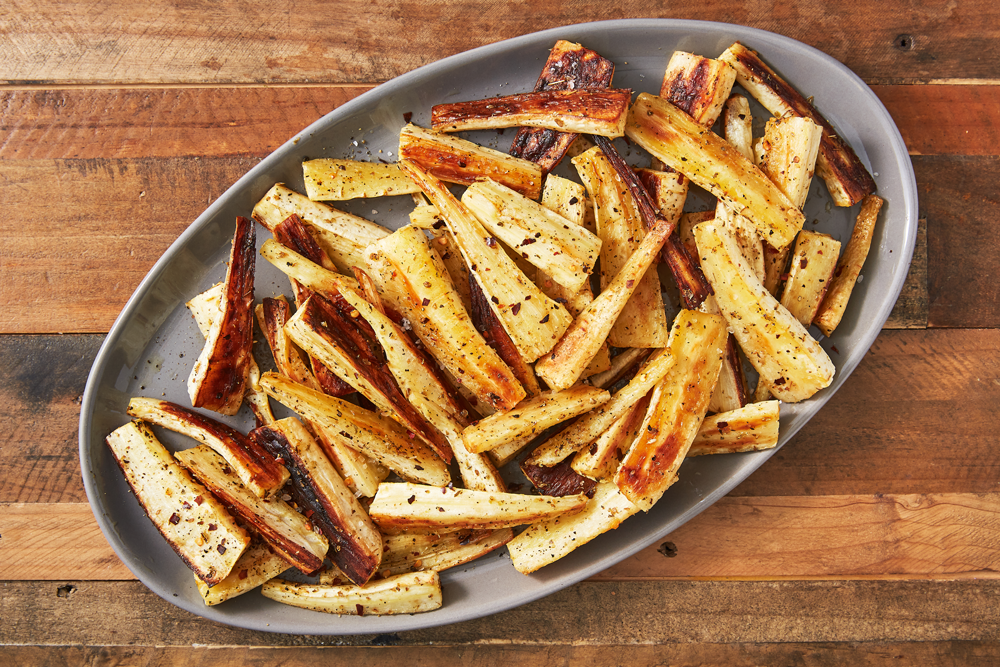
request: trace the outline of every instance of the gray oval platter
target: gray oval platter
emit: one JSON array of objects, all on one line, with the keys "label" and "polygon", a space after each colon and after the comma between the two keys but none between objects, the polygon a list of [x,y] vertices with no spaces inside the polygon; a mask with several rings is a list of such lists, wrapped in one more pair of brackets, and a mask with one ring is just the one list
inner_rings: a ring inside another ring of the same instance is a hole
[{"label": "gray oval platter", "polygon": [[[885,203],[868,261],[844,320],[832,338],[822,341],[839,370],[832,386],[802,404],[782,406],[781,446],[831,398],[868,350],[889,315],[907,274],[917,229],[917,190],[906,147],[893,121],[873,92],[843,65],[819,51],[788,38],[755,29],[719,23],[652,19],[611,21],[557,28],[482,47],[415,70],[351,101],[311,125],[248,172],[202,214],[162,256],[127,303],[97,356],[83,399],[80,424],[80,455],[85,487],[100,528],[121,559],[144,584],[167,601],[205,618],[249,629],[311,635],[386,633],[443,625],[495,613],[539,598],[597,573],[656,542],[729,492],[777,451],[697,458],[683,463],[678,481],[648,514],[638,516],[532,576],[515,572],[504,550],[442,575],[444,604],[438,611],[416,615],[380,617],[340,617],[284,606],[264,598],[256,591],[216,607],[205,607],[188,570],[147,520],[105,445],[104,436],[128,420],[125,410],[131,396],[163,397],[188,406],[186,379],[203,342],[183,303],[223,278],[236,216],[249,216],[254,203],[277,181],[303,192],[301,162],[306,158],[337,157],[394,161],[405,113],[412,113],[412,122],[427,127],[433,104],[530,91],[553,44],[559,38],[581,43],[616,62],[615,87],[657,93],[669,55],[679,49],[715,58],[736,39],[759,52],[766,61],[815,103],[869,165]],[[807,227],[830,233],[846,243],[857,209],[834,209],[823,184],[817,178],[806,209]],[[407,197],[353,202],[341,207],[391,228],[402,226],[412,205]],[[262,260],[257,261],[256,299],[288,291],[286,278]],[[476,133],[469,137],[506,152],[513,134]],[[167,447],[182,450],[193,443],[159,430]],[[227,422],[245,431],[252,427],[252,416],[245,410]]]}]

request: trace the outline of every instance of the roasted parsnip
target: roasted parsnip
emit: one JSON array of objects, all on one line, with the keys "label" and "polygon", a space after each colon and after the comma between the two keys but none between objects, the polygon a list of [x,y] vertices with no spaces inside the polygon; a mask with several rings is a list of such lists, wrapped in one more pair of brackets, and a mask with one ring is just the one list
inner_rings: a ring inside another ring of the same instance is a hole
[{"label": "roasted parsnip", "polygon": [[611,480],[615,474],[622,460],[636,438],[649,406],[652,390],[630,407],[623,416],[616,421],[593,442],[587,447],[580,450],[571,460],[572,469],[582,475],[601,482]]},{"label": "roasted parsnip", "polygon": [[407,480],[434,485],[446,485],[451,481],[448,467],[432,450],[421,441],[410,437],[409,433],[395,421],[381,416],[376,413],[294,382],[283,376],[273,373],[265,373],[261,379],[262,386],[269,395],[307,420],[321,424],[344,445],[360,451]]},{"label": "roasted parsnip", "polygon": [[455,103],[435,105],[432,109],[432,128],[447,132],[515,127],[540,127],[558,131],[606,136],[612,138],[622,136],[632,90],[624,89],[588,89],[584,90],[550,90]]},{"label": "roasted parsnip", "polygon": [[571,223],[560,215],[504,186],[488,179],[471,184],[462,196],[461,201],[487,230],[572,293],[578,292],[588,280],[601,250],[602,240],[579,225]]},{"label": "roasted parsnip", "polygon": [[420,184],[421,188],[441,213],[460,248],[473,277],[489,299],[492,309],[499,319],[524,360],[529,363],[550,351],[573,319],[563,306],[551,300],[526,278],[500,246],[499,242],[485,230],[472,213],[456,199],[440,181],[409,161],[401,161],[404,170]]},{"label": "roasted parsnip", "polygon": [[406,529],[428,532],[443,531],[498,529],[511,527],[561,515],[567,515],[583,510],[588,500],[583,494],[558,498],[554,497],[506,493],[492,493],[445,487],[434,487],[404,483],[383,483],[369,508],[369,514],[379,527],[391,533]]},{"label": "roasted parsnip", "polygon": [[732,411],[717,414],[706,417],[702,423],[687,456],[753,451],[773,448],[777,445],[779,434],[779,422],[780,402],[775,399],[750,404]]},{"label": "roasted parsnip", "polygon": [[626,519],[638,512],[639,508],[624,495],[612,481],[599,483],[593,498],[588,501],[584,509],[574,514],[557,516],[547,520],[535,522],[511,541],[507,546],[514,566],[521,573],[528,574],[563,557],[578,547],[592,540],[599,535],[616,528]]},{"label": "roasted parsnip", "polygon": [[876,195],[868,195],[864,200],[854,226],[851,237],[835,272],[830,286],[814,321],[825,335],[830,336],[840,322],[853,289],[869,251],[879,213],[884,201]]},{"label": "roasted parsnip", "polygon": [[495,550],[509,542],[513,537],[513,531],[509,528],[495,530],[456,532],[441,535],[431,534],[410,534],[388,535],[384,537],[385,551],[380,568],[380,574],[387,577],[408,572],[432,570],[438,572],[467,563]]},{"label": "roasted parsnip", "polygon": [[701,125],[710,128],[718,118],[736,80],[736,71],[727,63],[682,51],[674,51],[668,63],[659,95],[685,112]]},{"label": "roasted parsnip", "polygon": [[821,127],[823,133],[816,170],[826,183],[835,204],[839,206],[851,206],[876,189],[874,181],[851,147],[810,102],[761,60],[757,53],[736,41],[719,59],[729,63],[737,70],[737,82],[752,95],[769,111],[777,117],[782,117],[788,113],[809,118]]},{"label": "roasted parsnip", "polygon": [[487,344],[474,326],[439,256],[432,250],[423,234],[411,227],[405,227],[369,247],[368,260],[369,273],[378,285],[386,302],[404,316],[430,353],[464,386],[482,402],[498,410],[509,410],[525,397],[525,391],[509,368]]},{"label": "roasted parsnip", "polygon": [[149,518],[173,549],[201,580],[211,586],[226,578],[250,542],[249,534],[239,526],[222,505],[177,462],[143,422],[131,422],[120,427],[107,436],[106,442],[134,493]]},{"label": "roasted parsnip", "polygon": [[313,532],[311,523],[305,517],[279,498],[265,500],[259,498],[242,485],[224,459],[205,444],[177,452],[175,458],[219,500],[229,511],[257,533],[289,564],[308,574],[321,569],[330,544],[323,535]]},{"label": "roasted parsnip", "polygon": [[363,586],[338,586],[302,584],[276,578],[264,584],[261,591],[264,596],[281,603],[312,610],[341,615],[375,615],[408,614],[430,611],[439,608],[442,603],[440,580],[436,571],[407,573],[372,582]]},{"label": "roasted parsnip", "polygon": [[806,399],[832,382],[835,367],[827,354],[796,319],[767,292],[744,259],[733,236],[722,226],[714,222],[706,222],[696,227],[694,231],[700,253],[702,267],[715,292],[716,302],[729,323],[744,353],[777,398],[787,402],[796,402]]},{"label": "roasted parsnip", "polygon": [[323,158],[304,161],[302,165],[306,194],[312,201],[336,201],[363,198],[410,194],[419,191],[410,179],[402,173],[397,164],[340,159]]},{"label": "roasted parsnip", "polygon": [[804,222],[803,215],[757,167],[723,139],[697,123],[676,107],[663,99],[642,92],[632,107],[626,127],[627,136],[672,168],[684,174],[694,182],[732,205],[734,210],[753,222],[763,238],[776,247],[782,247],[790,243]]},{"label": "roasted parsnip", "polygon": [[382,538],[362,506],[343,482],[328,459],[301,423],[292,417],[252,431],[250,437],[277,456],[284,457],[292,471],[292,490],[299,505],[311,511],[310,518],[322,531],[330,543],[329,558],[353,582],[360,585],[366,583],[377,570],[381,560],[382,550]]},{"label": "roasted parsnip", "polygon": [[253,540],[234,565],[229,575],[220,582],[210,587],[195,576],[196,585],[207,606],[214,606],[250,591],[281,574],[289,568],[289,564],[285,559],[273,552],[267,544],[258,538]]},{"label": "roasted parsnip", "polygon": [[217,320],[209,330],[204,346],[192,369],[188,382],[188,392],[194,407],[202,407],[227,415],[234,415],[241,406],[252,361],[253,304],[254,296],[255,225],[249,218],[238,217],[230,258],[224,283],[224,294],[220,302],[221,310]]},{"label": "roasted parsnip", "polygon": [[592,410],[605,403],[611,398],[607,391],[586,385],[579,385],[560,391],[550,391],[524,401],[508,412],[491,415],[464,429],[462,436],[467,448],[473,452],[481,452],[493,449],[507,441],[541,434],[545,429]]},{"label": "roasted parsnip", "polygon": [[[454,136],[409,124],[400,131],[399,158],[411,161],[444,182],[469,185],[483,178],[488,178],[531,199],[537,200],[541,193],[543,176],[541,167],[534,162],[497,151]],[[417,184],[410,180],[413,191],[420,192]]]},{"label": "roasted parsnip", "polygon": [[288,471],[272,456],[241,433],[222,423],[173,403],[153,398],[136,397],[131,399],[127,410],[129,415],[190,437],[209,446],[224,458],[247,488],[260,497],[272,495],[278,491],[290,477]]},{"label": "roasted parsnip", "polygon": [[804,229],[797,238],[781,300],[781,304],[801,323],[807,327],[811,324],[830,285],[840,252],[840,242],[825,234]]}]

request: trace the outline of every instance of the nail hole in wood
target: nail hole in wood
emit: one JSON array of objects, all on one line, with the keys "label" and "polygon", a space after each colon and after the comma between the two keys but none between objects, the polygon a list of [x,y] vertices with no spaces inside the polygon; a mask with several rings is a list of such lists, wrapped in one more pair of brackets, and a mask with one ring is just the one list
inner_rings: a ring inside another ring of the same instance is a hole
[{"label": "nail hole in wood", "polygon": [[912,36],[907,34],[901,34],[896,37],[893,42],[894,47],[902,51],[908,51],[914,49],[914,40]]},{"label": "nail hole in wood", "polygon": [[667,541],[661,544],[658,549],[658,552],[664,556],[670,558],[676,557],[678,552],[676,545],[672,542]]}]

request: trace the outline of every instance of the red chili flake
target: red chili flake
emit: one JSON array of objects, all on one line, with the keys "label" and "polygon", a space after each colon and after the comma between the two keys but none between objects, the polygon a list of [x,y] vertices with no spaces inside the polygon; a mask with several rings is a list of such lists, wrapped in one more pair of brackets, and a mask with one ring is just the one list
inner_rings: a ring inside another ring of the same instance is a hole
[{"label": "red chili flake", "polygon": [[433,223],[432,226],[435,230],[439,230],[445,227],[446,223],[442,220],[438,220]]},{"label": "red chili flake", "polygon": [[491,301],[495,304],[499,305],[500,301],[499,301],[498,297],[494,296],[492,298],[491,296]]},{"label": "red chili flake", "polygon": [[438,511],[443,513],[443,512],[447,511],[444,508],[439,506],[438,508],[437,506]]},{"label": "red chili flake", "polygon": [[496,239],[493,237],[487,237],[485,240],[486,245],[491,248],[495,248],[497,244]]},{"label": "red chili flake", "polygon": [[525,238],[520,245],[523,246],[532,244],[536,242],[536,239],[530,238]]},{"label": "red chili flake", "polygon": [[521,303],[517,303],[512,306],[511,311],[513,315],[517,315],[519,312],[521,308]]},{"label": "red chili flake", "polygon": [[172,525],[176,525],[180,522],[180,518],[178,514],[174,513],[170,516],[169,521]]},{"label": "red chili flake", "polygon": [[783,273],[778,277],[783,281],[787,281],[789,277],[789,273]]},{"label": "red chili flake", "polygon": [[356,604],[356,608],[357,612],[358,615],[363,617],[364,615],[364,607],[360,604]]},{"label": "red chili flake", "polygon": [[466,162],[463,160],[459,160],[458,164],[460,168],[465,168],[468,166]]},{"label": "red chili flake", "polygon": [[203,503],[204,499],[202,495],[199,495],[195,497],[194,502],[199,506]]},{"label": "red chili flake", "polygon": [[808,263],[808,259],[806,258],[802,258],[800,262],[800,266],[801,270],[806,268]]},{"label": "red chili flake", "polygon": [[835,345],[831,345],[831,350],[836,353],[839,354],[839,350]]},{"label": "red chili flake", "polygon": [[221,544],[217,546],[217,550],[219,554],[225,554],[226,550],[227,550],[225,546]]},{"label": "red chili flake", "polygon": [[279,456],[275,460],[276,463],[280,465],[284,465],[285,463],[286,462],[284,458]]},{"label": "red chili flake", "polygon": [[635,282],[636,281],[629,279],[631,280],[627,280],[626,285],[626,287],[630,289],[634,286]]},{"label": "red chili flake", "polygon": [[539,322],[543,324],[548,322],[550,318],[550,317],[548,314]]},{"label": "red chili flake", "polygon": [[573,196],[569,201],[568,203],[571,205],[575,205],[579,201],[577,197]]},{"label": "red chili flake", "polygon": [[413,504],[415,501],[415,495],[410,495],[412,496],[407,499],[408,504]]},{"label": "red chili flake", "polygon": [[248,576],[248,571],[245,569],[239,570],[238,577],[241,581],[242,580],[246,579]]},{"label": "red chili flake", "polygon": [[210,531],[216,531],[218,528],[217,524],[211,523],[210,522],[208,529]]},{"label": "red chili flake", "polygon": [[411,120],[413,115],[412,112],[404,112],[403,115],[404,122],[409,123]]},{"label": "red chili flake", "polygon": [[717,425],[720,433],[725,434],[731,432],[731,429],[728,422],[720,421]]},{"label": "red chili flake", "polygon": [[531,295],[526,295],[524,300],[527,301],[531,300]]},{"label": "red chili flake", "polygon": [[785,378],[779,378],[773,382],[774,387],[775,386],[779,386],[785,384],[786,382]]},{"label": "red chili flake", "polygon": [[422,301],[422,306],[426,306],[430,305],[430,300],[427,298],[423,298]]},{"label": "red chili flake", "polygon": [[182,508],[186,510],[191,509],[192,505],[189,502],[185,501],[182,504]]}]

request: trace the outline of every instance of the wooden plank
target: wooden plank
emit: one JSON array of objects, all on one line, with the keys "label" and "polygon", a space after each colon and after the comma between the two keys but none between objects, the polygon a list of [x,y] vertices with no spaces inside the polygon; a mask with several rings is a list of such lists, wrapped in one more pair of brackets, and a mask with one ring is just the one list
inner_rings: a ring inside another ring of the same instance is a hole
[{"label": "wooden plank", "polygon": [[[128,158],[196,156],[267,155],[318,118],[373,87],[369,85],[242,86],[56,87],[0,88],[0,159]],[[872,88],[891,113],[912,155],[1000,155],[1000,86],[976,85],[877,85]]]},{"label": "wooden plank", "polygon": [[732,494],[753,496],[866,494],[874,490],[895,494],[951,492],[988,493],[994,491],[1000,475],[1000,457],[995,428],[1000,418],[1000,330],[932,330],[883,332],[845,384],[797,436],[739,486]]},{"label": "wooden plank", "polygon": [[[0,160],[0,200],[7,204],[0,212],[0,300],[10,306],[0,313],[0,333],[105,333],[139,282],[171,243],[207,206],[258,161],[255,157],[205,158],[161,158]],[[994,158],[968,158],[972,163],[949,164],[946,158],[914,158],[920,169],[920,185],[934,203],[926,220],[930,239],[955,215],[966,216],[982,237],[999,233],[982,227],[995,211],[965,200],[959,174],[984,187],[988,178],[1000,178],[1000,163]],[[973,321],[962,326],[1000,321],[1000,306],[986,293],[979,300],[965,295],[963,280],[986,281],[996,244],[938,245],[956,279],[939,286],[939,299],[951,299],[950,321],[956,326],[968,312]],[[927,316],[919,261],[912,276],[913,298],[903,299],[890,326],[920,326]],[[952,207],[946,214],[939,206]]]},{"label": "wooden plank", "polygon": [[80,404],[87,377],[103,336],[0,336],[0,355],[6,362],[0,366],[0,404],[7,406],[0,414],[0,502],[68,502],[85,500],[77,451]]},{"label": "wooden plank", "polygon": [[1000,155],[1000,85],[924,85],[920,86],[875,86],[874,91],[885,105],[897,125],[911,155]]},{"label": "wooden plank", "polygon": [[702,667],[706,665],[724,665],[731,667],[802,664],[814,667],[924,667],[931,664],[941,667],[993,667],[1000,659],[1000,641],[945,641],[941,642],[748,643],[742,644],[681,643],[620,646],[532,646],[522,645],[494,646],[471,644],[397,647],[376,645],[371,647],[336,646],[314,647],[96,647],[73,646],[0,648],[0,663],[31,667],[48,667],[91,664],[107,667],[142,665],[146,667],[237,667],[280,664],[284,667],[309,667],[334,664],[357,664],[369,667],[394,667],[404,663],[412,667],[438,667],[442,665],[474,665],[478,667],[506,667],[525,664],[567,667],[584,664],[609,665],[628,665],[632,667]]},{"label": "wooden plank", "polygon": [[979,158],[957,157],[914,158],[913,162],[918,182],[921,212],[928,218],[928,261],[929,325],[937,327],[1000,327],[1000,292],[997,288],[996,276],[997,258],[1000,254],[1000,200],[996,185],[998,180],[991,172],[1000,167],[1000,157]]},{"label": "wooden plank", "polygon": [[[644,580],[664,578],[737,578],[742,579],[872,577],[894,576],[911,577],[972,573],[985,577],[1000,571],[1000,494],[910,495],[724,498],[668,537],[663,544],[649,548],[598,575],[595,580]],[[118,560],[98,528],[88,505],[80,503],[0,504],[0,580],[133,579],[131,574]]]},{"label": "wooden plank", "polygon": [[[548,28],[600,19],[656,17],[711,20],[762,28],[792,37],[833,55],[869,81],[896,82],[946,78],[996,78],[994,62],[983,55],[994,49],[1000,17],[996,4],[983,0],[969,0],[958,9],[942,4],[922,6],[916,12],[908,1],[817,5],[804,2],[777,3],[764,13],[758,7],[716,0],[652,7],[647,3],[606,4],[589,0],[572,0],[553,6],[540,0],[505,5],[503,13],[483,12],[480,4],[464,0],[416,8],[401,0],[372,4],[362,0],[346,0],[337,5],[337,20],[331,20],[329,6],[315,0],[297,3],[293,12],[263,1],[183,6],[161,0],[143,3],[114,0],[97,5],[76,1],[9,0],[2,36],[6,44],[0,64],[0,82],[21,83],[199,82],[204,83],[381,82],[435,60],[481,45]],[[441,25],[462,25],[460,30],[441,30]]]},{"label": "wooden plank", "polygon": [[266,156],[322,116],[373,87],[369,86],[257,86],[239,87],[67,88],[36,88],[0,90],[0,107],[4,111],[0,126],[0,159],[93,159],[201,156]]},{"label": "wooden plank", "polygon": [[[892,494],[935,493],[991,493],[1000,478],[1000,447],[996,447],[995,426],[1000,417],[1000,330],[912,330],[883,332],[843,387],[795,438],[731,493],[738,496],[869,495],[874,491]],[[0,366],[0,403],[11,407],[0,412],[0,502],[85,502],[77,455],[76,434],[80,399],[89,367],[102,339],[98,335],[81,336],[0,336],[0,356],[8,362]]]},{"label": "wooden plank", "polygon": [[278,635],[235,628],[205,621],[164,601],[137,582],[10,582],[0,585],[0,645],[96,645],[180,647],[203,646],[313,646],[335,643],[342,646],[515,645],[553,646],[638,645],[684,643],[905,642],[994,642],[1000,633],[999,580],[961,581],[815,581],[739,582],[719,581],[585,582],[513,610],[443,627],[384,635],[328,636]]}]

